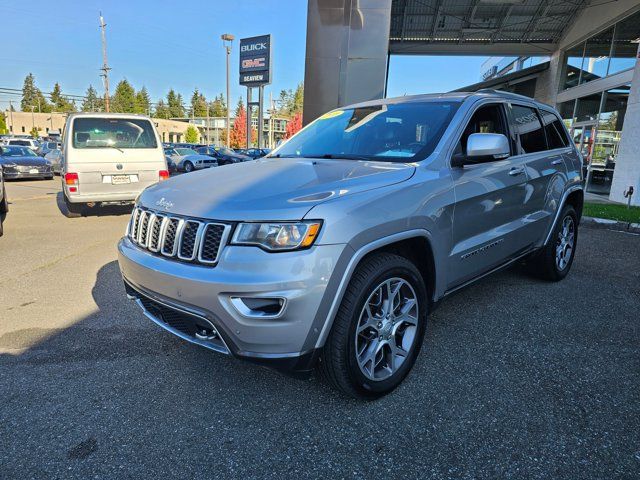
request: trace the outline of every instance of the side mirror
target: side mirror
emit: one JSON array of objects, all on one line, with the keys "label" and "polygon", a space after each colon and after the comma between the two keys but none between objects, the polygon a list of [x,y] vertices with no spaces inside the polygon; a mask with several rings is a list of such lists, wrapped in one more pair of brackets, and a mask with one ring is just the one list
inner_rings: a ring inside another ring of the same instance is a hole
[{"label": "side mirror", "polygon": [[467,142],[467,156],[470,161],[474,163],[486,161],[490,161],[503,159],[509,157],[510,153],[509,141],[505,135],[492,133],[476,133],[470,135]]}]

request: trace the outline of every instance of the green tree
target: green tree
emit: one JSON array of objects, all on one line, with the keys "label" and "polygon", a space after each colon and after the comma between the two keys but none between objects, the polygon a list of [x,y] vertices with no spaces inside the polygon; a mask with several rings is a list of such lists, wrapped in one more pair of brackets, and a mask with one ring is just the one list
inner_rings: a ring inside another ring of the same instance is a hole
[{"label": "green tree", "polygon": [[184,117],[185,113],[183,105],[182,97],[180,94],[176,94],[174,90],[171,88],[167,95],[167,104],[169,112],[169,117]]},{"label": "green tree", "polygon": [[133,113],[135,108],[135,90],[127,80],[123,79],[117,84],[114,95],[111,99],[110,108],[112,112]]},{"label": "green tree", "polygon": [[193,125],[189,125],[186,131],[185,132],[185,142],[188,143],[197,143],[199,139],[199,133],[197,129]]},{"label": "green tree", "polygon": [[4,113],[2,112],[0,112],[0,134],[4,134],[8,133],[8,131],[6,123],[6,117]]},{"label": "green tree", "polygon": [[34,111],[43,112],[51,112],[51,105],[46,100],[43,94],[37,87],[36,88],[34,75],[30,73],[26,77],[23,86],[21,104],[21,110],[26,112],[31,111],[33,106]]},{"label": "green tree", "polygon": [[170,115],[169,109],[165,103],[161,98],[158,102],[154,111],[154,117],[168,119]]},{"label": "green tree", "polygon": [[134,109],[135,113],[149,114],[150,108],[150,98],[147,89],[143,86],[141,90],[136,93],[135,98],[135,104]]},{"label": "green tree", "polygon": [[85,98],[82,103],[81,108],[82,112],[94,112],[103,110],[104,106],[104,100],[98,96],[97,92],[91,84],[87,90],[85,94]]},{"label": "green tree", "polygon": [[37,127],[33,127],[30,132],[30,134],[34,139],[37,138],[38,138],[39,134]]},{"label": "green tree", "polygon": [[69,100],[62,94],[60,85],[56,82],[50,97],[52,105],[52,110],[60,112],[71,112],[75,111],[75,104]]},{"label": "green tree", "polygon": [[303,108],[304,94],[304,87],[302,81],[297,87],[293,94],[290,115],[294,115],[298,113],[302,112]]},{"label": "green tree", "polygon": [[191,99],[191,111],[193,116],[198,117],[205,117],[207,114],[207,104],[205,96],[201,93],[196,88],[193,93]]},{"label": "green tree", "polygon": [[227,107],[224,98],[223,94],[219,94],[219,96],[216,96],[214,100],[210,104],[210,117],[226,117],[227,111]]}]

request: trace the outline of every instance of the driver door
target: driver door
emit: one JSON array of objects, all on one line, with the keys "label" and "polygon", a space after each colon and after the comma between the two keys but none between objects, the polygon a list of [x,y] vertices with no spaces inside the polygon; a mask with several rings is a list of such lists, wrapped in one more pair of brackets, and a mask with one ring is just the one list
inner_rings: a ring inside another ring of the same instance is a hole
[{"label": "driver door", "polygon": [[[455,200],[451,250],[449,259],[448,288],[452,289],[498,266],[527,249],[527,239],[520,233],[526,214],[525,202],[527,197],[527,174],[522,160],[511,156],[506,159],[494,160],[451,168],[451,173],[454,185]],[[510,139],[511,155],[515,154],[515,145],[508,124],[504,103],[485,103],[475,110],[459,140],[456,151],[466,153],[466,141],[472,133],[500,133]]]}]

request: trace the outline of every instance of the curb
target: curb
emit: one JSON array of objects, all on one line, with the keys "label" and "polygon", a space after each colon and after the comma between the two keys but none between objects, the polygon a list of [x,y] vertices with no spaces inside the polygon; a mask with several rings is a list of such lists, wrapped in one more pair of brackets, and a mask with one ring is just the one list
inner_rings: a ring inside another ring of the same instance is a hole
[{"label": "curb", "polygon": [[592,228],[606,229],[640,234],[640,223],[636,223],[624,222],[607,219],[593,217],[583,216],[580,223],[585,226]]}]

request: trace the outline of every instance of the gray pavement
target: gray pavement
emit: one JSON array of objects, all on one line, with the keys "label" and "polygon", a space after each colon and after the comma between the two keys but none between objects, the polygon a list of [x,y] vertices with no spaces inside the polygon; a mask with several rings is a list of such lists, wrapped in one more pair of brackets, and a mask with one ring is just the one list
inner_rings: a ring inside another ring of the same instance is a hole
[{"label": "gray pavement", "polygon": [[342,398],[315,379],[299,381],[189,345],[157,328],[124,297],[114,247],[128,220],[126,208],[80,219],[66,219],[58,209],[58,179],[50,182],[13,182],[7,185],[12,206],[0,245],[0,478],[375,478],[630,478],[640,478],[640,235],[581,228],[577,257],[570,275],[563,283],[545,283],[528,277],[515,269],[494,275],[445,301],[431,317],[423,349],[414,370],[398,390],[378,402],[360,403]]}]

